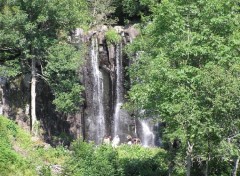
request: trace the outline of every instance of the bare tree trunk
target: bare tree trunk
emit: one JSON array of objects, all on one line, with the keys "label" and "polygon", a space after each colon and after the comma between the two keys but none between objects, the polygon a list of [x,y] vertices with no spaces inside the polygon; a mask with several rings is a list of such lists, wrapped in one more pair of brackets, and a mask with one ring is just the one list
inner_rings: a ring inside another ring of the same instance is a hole
[{"label": "bare tree trunk", "polygon": [[4,113],[4,94],[2,86],[0,86],[0,92],[1,96],[0,105],[0,115],[3,115]]},{"label": "bare tree trunk", "polygon": [[9,108],[7,104],[6,105],[5,92],[6,88],[5,87],[6,81],[7,81],[5,77],[0,77],[0,115],[8,116],[8,112]]},{"label": "bare tree trunk", "polygon": [[237,173],[239,161],[239,157],[235,157],[237,158],[234,158],[234,166],[232,174],[232,176],[237,176]]},{"label": "bare tree trunk", "polygon": [[174,163],[171,161],[168,167],[168,176],[171,176],[173,171]]},{"label": "bare tree trunk", "polygon": [[190,176],[191,174],[191,164],[192,166],[191,157],[193,148],[193,144],[192,146],[188,140],[187,156],[187,163],[186,170],[187,168],[186,172],[186,176]]},{"label": "bare tree trunk", "polygon": [[210,161],[206,160],[206,163],[204,176],[208,176],[208,165],[209,167],[208,162]]},{"label": "bare tree trunk", "polygon": [[208,144],[208,150],[206,163],[204,176],[205,175],[206,176],[208,176],[209,165],[210,157],[210,152],[211,148],[210,144],[209,140],[210,142],[209,136],[208,134],[207,146]]},{"label": "bare tree trunk", "polygon": [[187,171],[186,175],[189,176],[190,176],[191,172],[191,157],[188,153],[187,158]]},{"label": "bare tree trunk", "polygon": [[31,133],[32,131],[33,135],[37,135],[37,126],[36,109],[36,84],[37,80],[36,75],[36,59],[34,58],[32,58],[31,77]]}]

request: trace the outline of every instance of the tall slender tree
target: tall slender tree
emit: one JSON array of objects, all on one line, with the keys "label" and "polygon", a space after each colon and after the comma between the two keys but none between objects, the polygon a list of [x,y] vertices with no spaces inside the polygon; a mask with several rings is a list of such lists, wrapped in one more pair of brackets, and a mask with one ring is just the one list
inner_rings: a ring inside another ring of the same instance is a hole
[{"label": "tall slender tree", "polygon": [[[61,52],[62,48],[67,49],[74,53],[78,52],[68,43],[68,36],[70,31],[84,24],[88,21],[88,10],[87,3],[82,0],[54,0],[50,1],[46,0],[31,0],[27,1],[21,0],[3,0],[0,6],[0,13],[1,11],[0,21],[1,25],[0,30],[0,46],[2,66],[0,72],[6,76],[15,76],[22,73],[31,72],[31,128],[35,134],[34,128],[37,126],[36,107],[36,94],[37,78],[43,78],[51,83],[51,80],[58,80],[58,75],[54,74],[44,74],[42,73],[49,71],[44,69],[48,64],[53,56],[50,57],[52,49],[56,46],[55,50],[58,49],[59,53],[63,55],[68,52]],[[79,95],[81,90],[79,83],[75,78],[77,76],[76,72],[67,72],[74,75],[69,75],[69,86],[76,87],[68,89],[62,93],[69,94],[73,91],[77,91]],[[70,62],[74,62],[75,65],[78,65],[79,61],[74,54],[69,55],[65,58]],[[64,68],[65,74],[68,69],[72,70],[73,68]],[[11,69],[11,65],[18,69],[17,70]],[[76,99],[74,100],[68,100],[76,103]],[[57,89],[53,89],[53,93],[57,91]],[[60,56],[55,54],[55,58]],[[55,98],[60,96],[55,94]],[[81,98],[77,98],[78,103]],[[55,60],[56,65],[59,62]],[[44,78],[45,75],[49,77]],[[62,59],[65,56],[61,56]],[[58,74],[60,74],[61,69]]]}]

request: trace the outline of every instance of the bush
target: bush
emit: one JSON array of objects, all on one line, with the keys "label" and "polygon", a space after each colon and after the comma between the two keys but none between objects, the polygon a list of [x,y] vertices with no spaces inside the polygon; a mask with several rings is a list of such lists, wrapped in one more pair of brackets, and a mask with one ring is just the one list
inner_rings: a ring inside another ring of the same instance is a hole
[{"label": "bush", "polygon": [[139,176],[139,175],[143,176],[147,176],[151,175],[152,176],[167,175],[167,170],[166,153],[163,149],[157,148],[145,148],[139,145],[133,145],[131,146],[127,145],[123,145],[118,148],[119,157],[119,161],[122,169],[123,169],[124,173],[125,176]]},{"label": "bush", "polygon": [[111,146],[103,145],[95,147],[92,143],[87,143],[79,140],[75,142],[74,142],[72,146],[73,154],[71,160],[66,164],[65,169],[65,175],[76,175],[81,176],[85,175],[92,176],[108,176],[121,175],[120,171],[118,168],[118,153],[114,150],[113,150]]},{"label": "bush", "polygon": [[105,35],[107,43],[117,44],[118,43],[121,41],[121,37],[117,32],[116,30],[112,28],[113,29],[108,30]]},{"label": "bush", "polygon": [[7,117],[0,116],[0,175],[9,176],[15,175],[18,176],[28,176],[43,175],[45,176],[55,174],[53,169],[50,167],[53,165],[58,165],[61,169],[61,165],[68,159],[70,155],[69,150],[62,146],[58,146],[54,148],[49,145],[45,143],[40,139],[34,139],[34,141],[31,140],[31,135],[22,129],[14,122],[6,118]]},{"label": "bush", "polygon": [[30,163],[13,149],[12,141],[14,140],[18,133],[18,126],[13,122],[2,116],[0,116],[0,167],[0,175],[8,176],[13,175],[24,175],[28,176],[32,175],[36,175],[36,172]]},{"label": "bush", "polygon": [[109,145],[94,146],[92,143],[88,143],[79,141],[75,141],[72,146],[73,153],[71,159],[65,166],[65,175],[71,175],[86,176],[84,175],[93,176],[136,176],[149,176],[149,175],[153,176],[166,175],[167,173],[167,167],[165,159],[166,157],[166,153],[164,150],[157,148],[145,148],[136,144],[131,146],[127,145],[122,145],[117,148],[113,148]]}]

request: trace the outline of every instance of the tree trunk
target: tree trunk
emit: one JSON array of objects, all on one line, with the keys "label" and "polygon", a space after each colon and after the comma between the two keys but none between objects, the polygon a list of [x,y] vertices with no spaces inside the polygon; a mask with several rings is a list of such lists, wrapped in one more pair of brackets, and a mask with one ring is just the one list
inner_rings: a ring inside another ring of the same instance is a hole
[{"label": "tree trunk", "polygon": [[174,163],[171,161],[168,167],[168,176],[171,176],[173,171]]},{"label": "tree trunk", "polygon": [[6,103],[5,94],[6,89],[5,85],[6,83],[6,79],[5,77],[1,77],[0,80],[0,115],[8,116],[9,107],[8,106]]},{"label": "tree trunk", "polygon": [[209,161],[207,159],[206,163],[204,176],[208,176],[208,168],[209,164],[208,166],[209,162],[208,164]]},{"label": "tree trunk", "polygon": [[208,151],[206,163],[205,168],[204,176],[208,176],[209,165],[210,157],[210,152],[211,148],[209,140],[210,141],[209,136],[208,135]]},{"label": "tree trunk", "polygon": [[37,80],[36,79],[36,59],[34,58],[32,59],[31,76],[31,131],[33,135],[37,135],[37,126],[36,109],[36,84]]},{"label": "tree trunk", "polygon": [[237,176],[237,173],[239,161],[239,157],[235,157],[237,158],[234,158],[234,166],[232,174],[232,176]]},{"label": "tree trunk", "polygon": [[189,153],[187,156],[187,171],[186,175],[189,176],[190,176],[190,175],[191,171],[190,173],[191,169],[191,157]]},{"label": "tree trunk", "polygon": [[192,146],[188,140],[187,156],[187,163],[186,170],[187,168],[186,172],[186,176],[190,176],[191,172],[191,164],[192,166],[191,157],[193,148],[193,144]]},{"label": "tree trunk", "polygon": [[0,115],[3,115],[4,113],[4,94],[2,86],[0,86],[0,92],[1,96],[0,105]]}]

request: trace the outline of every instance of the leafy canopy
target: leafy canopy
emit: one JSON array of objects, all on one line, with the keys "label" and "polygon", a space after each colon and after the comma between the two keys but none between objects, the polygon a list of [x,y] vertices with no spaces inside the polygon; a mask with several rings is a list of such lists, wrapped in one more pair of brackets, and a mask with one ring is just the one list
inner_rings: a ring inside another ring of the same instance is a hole
[{"label": "leafy canopy", "polygon": [[217,155],[214,149],[221,141],[227,141],[228,138],[239,133],[239,118],[240,112],[238,109],[240,102],[240,89],[239,66],[240,62],[239,39],[239,6],[237,0],[229,1],[225,0],[221,1],[208,1],[204,0],[190,1],[163,0],[162,3],[152,6],[152,21],[144,21],[145,26],[142,30],[142,35],[128,47],[129,56],[135,58],[129,71],[132,82],[132,87],[129,93],[130,101],[128,105],[134,109],[144,109],[150,114],[159,117],[160,121],[166,122],[165,136],[167,141],[172,141],[177,137],[182,143],[182,155],[185,155],[189,143],[194,145],[193,156],[205,161],[209,155]]},{"label": "leafy canopy", "polygon": [[21,74],[30,74],[31,68],[31,59],[36,59],[37,76],[46,80],[49,84],[55,96],[53,103],[57,106],[57,110],[67,112],[71,112],[75,111],[77,106],[81,101],[80,94],[83,89],[79,82],[77,71],[81,62],[81,56],[77,56],[78,51],[72,47],[68,41],[68,37],[71,31],[78,27],[83,27],[87,25],[89,20],[88,2],[81,0],[33,0],[26,1],[24,0],[9,0],[7,1],[3,1],[0,6],[0,21],[1,25],[0,32],[0,59],[2,64],[0,70],[1,75],[11,79]]}]

